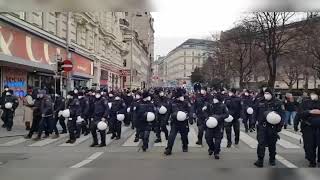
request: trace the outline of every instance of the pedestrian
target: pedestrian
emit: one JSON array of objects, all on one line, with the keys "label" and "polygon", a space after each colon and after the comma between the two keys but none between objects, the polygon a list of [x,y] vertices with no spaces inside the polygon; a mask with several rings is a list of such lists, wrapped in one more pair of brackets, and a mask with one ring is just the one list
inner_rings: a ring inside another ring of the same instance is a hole
[{"label": "pedestrian", "polygon": [[69,91],[67,97],[67,101],[66,110],[64,110],[64,117],[68,119],[67,124],[69,135],[69,139],[65,142],[71,144],[75,143],[76,139],[76,122],[77,118],[81,115],[81,107],[79,99],[78,100],[76,93],[75,95],[74,91]]},{"label": "pedestrian", "polygon": [[23,120],[25,124],[26,130],[30,130],[32,124],[33,116],[33,110],[32,108],[34,104],[34,99],[32,97],[32,89],[28,89],[27,93],[24,99],[23,98],[24,111],[24,115]]}]

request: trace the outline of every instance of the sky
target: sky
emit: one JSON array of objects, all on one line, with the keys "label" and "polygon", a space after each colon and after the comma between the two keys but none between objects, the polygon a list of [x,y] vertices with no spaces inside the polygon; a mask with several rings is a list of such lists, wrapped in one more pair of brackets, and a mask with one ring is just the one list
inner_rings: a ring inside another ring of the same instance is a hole
[{"label": "sky", "polygon": [[227,30],[232,28],[235,22],[239,20],[241,16],[243,16],[245,9],[241,3],[247,2],[251,0],[240,0],[232,2],[229,0],[220,1],[214,0],[199,0],[195,1],[181,0],[161,0],[161,3],[156,5],[158,12],[153,12],[155,33],[155,57],[159,55],[163,56],[189,38],[202,38],[207,39],[211,37],[211,34],[217,34],[223,30]]}]

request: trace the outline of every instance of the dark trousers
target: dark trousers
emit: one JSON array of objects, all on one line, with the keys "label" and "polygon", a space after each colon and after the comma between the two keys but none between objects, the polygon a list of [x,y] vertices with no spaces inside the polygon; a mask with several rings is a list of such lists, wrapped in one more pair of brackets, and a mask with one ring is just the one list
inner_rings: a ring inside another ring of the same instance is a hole
[{"label": "dark trousers", "polygon": [[205,120],[202,116],[201,118],[198,118],[197,122],[198,132],[198,136],[197,134],[198,140],[198,142],[202,143],[203,138],[205,129],[206,129]]},{"label": "dark trousers", "polygon": [[41,120],[41,116],[35,116],[34,114],[33,119],[33,120],[31,128],[28,134],[29,137],[33,137],[31,136],[36,132],[38,132],[40,120]]},{"label": "dark trousers", "polygon": [[111,124],[110,128],[112,132],[113,136],[120,137],[121,137],[121,128],[122,122],[117,120],[118,119],[113,119],[111,120]]},{"label": "dark trousers", "polygon": [[249,114],[248,114],[245,112],[243,116],[243,123],[246,131],[247,130],[253,128],[254,128],[253,116]]},{"label": "dark trousers", "polygon": [[141,134],[143,142],[143,146],[142,146],[144,149],[148,149],[149,139],[150,133],[152,129],[152,125],[148,125],[144,127],[141,129]]},{"label": "dark trousers", "polygon": [[131,122],[132,118],[131,113],[126,113],[124,121],[124,125],[127,126],[129,126]]},{"label": "dark trousers", "polygon": [[228,123],[225,123],[225,126],[227,138],[229,144],[233,143],[232,142],[231,138],[232,130],[232,126],[234,131],[235,137],[235,142],[237,143],[239,142],[240,128],[240,123],[238,119],[239,118],[235,118],[232,122]]},{"label": "dark trousers", "polygon": [[76,138],[76,133],[75,135],[76,127],[76,117],[72,117],[74,118],[69,118],[67,124],[68,129],[69,133],[69,139],[71,140],[75,140]]},{"label": "dark trousers", "polygon": [[268,147],[269,153],[269,160],[275,160],[276,152],[276,144],[278,137],[278,136],[277,132],[275,128],[269,127],[258,126],[257,129],[257,138],[258,142],[257,153],[259,159],[263,160],[265,155],[265,151],[266,147]]},{"label": "dark trousers", "polygon": [[[309,126],[305,126],[302,131],[304,142],[304,146],[307,160],[313,163],[317,162],[316,161],[317,153],[317,149],[318,143],[317,141],[319,137],[317,131],[320,129],[313,127]],[[319,154],[317,155],[319,156]],[[319,159],[319,157],[317,158]]]},{"label": "dark trousers", "polygon": [[67,131],[67,130],[65,122],[65,118],[61,116],[59,118],[58,116],[57,112],[54,119],[53,131],[54,131],[57,136],[59,133],[57,126],[58,121],[63,130],[62,130],[65,134]]},{"label": "dark trousers", "polygon": [[106,142],[106,132],[105,130],[103,131],[97,129],[97,125],[99,121],[94,121],[96,122],[92,122],[90,128],[93,139],[93,143],[96,144],[98,144],[97,131],[99,131],[101,139],[101,144],[104,144],[105,146]]},{"label": "dark trousers", "polygon": [[221,127],[217,127],[212,129],[211,128],[207,128],[205,134],[205,138],[209,148],[209,150],[214,152],[214,154],[219,154],[221,150],[221,140],[223,136],[223,129]]},{"label": "dark trousers", "polygon": [[173,147],[174,143],[177,133],[180,133],[182,142],[182,148],[184,149],[188,148],[188,137],[189,127],[186,125],[180,125],[172,124],[168,139],[167,149],[171,151]]},{"label": "dark trousers", "polygon": [[3,109],[3,111],[2,118],[1,116],[3,123],[4,121],[4,126],[11,129],[13,125],[13,123],[14,111],[10,109]]},{"label": "dark trousers", "polygon": [[46,117],[42,117],[39,123],[38,136],[38,137],[42,137],[41,136],[43,132],[44,131],[45,131],[45,135],[47,135],[47,136],[52,133],[53,130],[52,125],[54,124],[53,121],[53,116],[48,116]]},{"label": "dark trousers", "polygon": [[159,139],[161,139],[161,132],[164,132],[166,140],[167,138],[168,140],[168,130],[166,126],[167,124],[167,122],[165,118],[167,118],[163,115],[159,115],[158,118],[157,123],[156,121],[155,125],[154,129],[155,127],[156,137]]}]

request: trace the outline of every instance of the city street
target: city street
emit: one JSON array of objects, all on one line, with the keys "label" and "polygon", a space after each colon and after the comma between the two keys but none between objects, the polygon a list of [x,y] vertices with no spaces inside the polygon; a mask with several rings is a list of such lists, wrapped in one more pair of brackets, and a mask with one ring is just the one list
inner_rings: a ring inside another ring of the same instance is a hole
[{"label": "city street", "polygon": [[[185,153],[181,152],[181,141],[179,135],[177,137],[172,156],[167,157],[162,154],[167,143],[165,142],[154,144],[155,135],[151,133],[149,148],[145,153],[140,150],[141,142],[137,143],[133,142],[134,136],[134,132],[131,128],[123,127],[123,135],[121,140],[111,140],[109,135],[107,135],[107,148],[88,148],[92,141],[91,136],[83,136],[74,144],[70,145],[64,143],[67,139],[67,135],[62,135],[57,139],[46,139],[36,142],[32,140],[27,140],[20,136],[8,137],[0,138],[0,169],[1,179],[17,179],[25,177],[36,179],[78,179],[86,179],[92,177],[103,177],[104,174],[111,178],[124,179],[143,179],[147,178],[158,179],[168,178],[173,176],[177,179],[196,179],[200,174],[209,175],[216,171],[224,176],[232,175],[240,173],[244,173],[250,168],[255,168],[253,163],[256,159],[256,146],[255,133],[245,134],[242,128],[240,136],[241,140],[239,145],[233,145],[231,149],[226,148],[226,139],[223,139],[222,146],[221,159],[217,160],[208,156],[206,142],[202,147],[195,144],[196,140],[196,127],[192,126],[189,133],[189,152]],[[299,134],[289,130],[283,130],[280,134],[281,138],[277,145],[278,151],[276,168],[305,168],[309,165],[304,158],[304,154]],[[311,178],[317,174],[312,170],[301,169],[293,173],[291,178],[296,178],[305,173]],[[254,175],[251,173],[268,173],[268,171],[258,170],[250,170],[248,176]],[[268,165],[268,157],[265,160],[265,168],[270,168]],[[227,173],[230,170],[231,174]]]}]

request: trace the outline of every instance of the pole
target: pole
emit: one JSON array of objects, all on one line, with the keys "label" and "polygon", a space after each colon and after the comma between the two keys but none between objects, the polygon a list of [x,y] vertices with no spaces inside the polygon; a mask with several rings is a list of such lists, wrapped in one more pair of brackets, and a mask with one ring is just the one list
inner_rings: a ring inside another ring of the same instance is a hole
[{"label": "pole", "polygon": [[[67,57],[70,61],[71,60],[71,56],[69,55],[70,51],[69,53],[70,39],[70,25],[71,13],[69,12],[67,12],[67,27],[66,42],[66,49]],[[71,78],[69,72],[67,74],[67,91],[71,90]]]},{"label": "pole", "polygon": [[134,24],[133,20],[133,18],[134,20],[133,15],[132,13],[131,18],[131,48],[130,46],[131,52],[130,67],[130,89],[132,89],[133,74],[133,40],[134,42],[133,38],[134,40],[133,32],[134,27],[133,29]]}]

